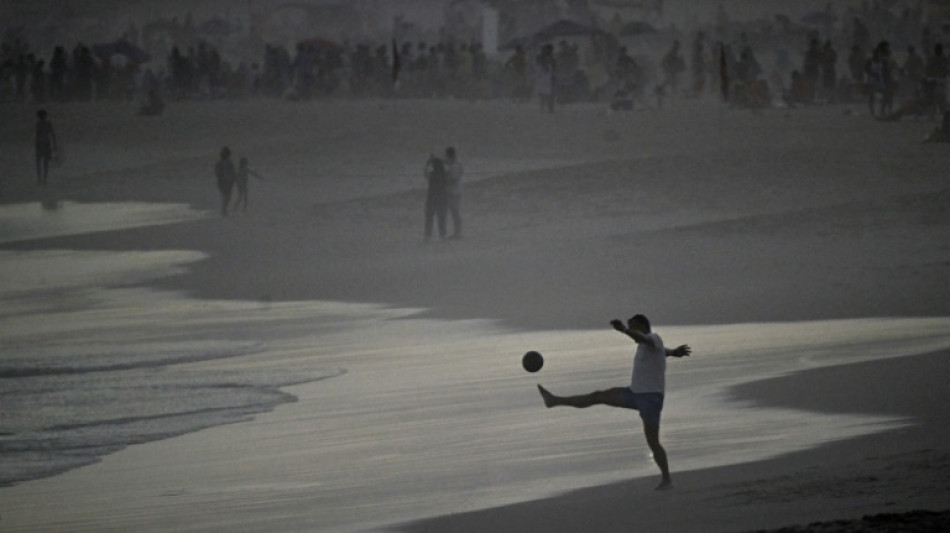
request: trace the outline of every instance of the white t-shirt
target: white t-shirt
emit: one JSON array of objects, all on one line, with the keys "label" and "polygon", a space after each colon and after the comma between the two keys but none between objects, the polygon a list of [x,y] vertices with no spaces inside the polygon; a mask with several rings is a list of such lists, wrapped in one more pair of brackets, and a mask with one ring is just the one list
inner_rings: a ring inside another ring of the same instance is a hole
[{"label": "white t-shirt", "polygon": [[634,360],[631,384],[632,391],[636,393],[665,393],[665,378],[666,360],[665,351],[662,339],[655,332],[645,335],[652,340],[654,347],[644,343],[638,343]]}]

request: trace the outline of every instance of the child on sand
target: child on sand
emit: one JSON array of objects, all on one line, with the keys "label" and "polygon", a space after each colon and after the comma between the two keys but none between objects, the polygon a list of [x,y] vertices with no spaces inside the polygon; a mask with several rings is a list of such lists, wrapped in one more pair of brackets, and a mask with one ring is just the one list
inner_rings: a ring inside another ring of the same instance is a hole
[{"label": "child on sand", "polygon": [[248,177],[253,176],[259,179],[263,179],[263,177],[249,168],[247,157],[242,157],[239,162],[236,181],[237,191],[237,198],[235,204],[235,210],[240,208],[242,212],[246,212],[248,196]]}]

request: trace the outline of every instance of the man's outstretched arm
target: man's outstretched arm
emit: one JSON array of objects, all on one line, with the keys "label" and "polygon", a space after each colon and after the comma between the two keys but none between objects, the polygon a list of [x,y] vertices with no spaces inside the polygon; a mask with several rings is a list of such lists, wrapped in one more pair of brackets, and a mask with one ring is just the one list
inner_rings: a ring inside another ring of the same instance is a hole
[{"label": "man's outstretched arm", "polygon": [[631,338],[636,342],[653,346],[653,340],[640,332],[626,327],[623,322],[618,319],[613,319],[610,323],[615,330],[625,334]]},{"label": "man's outstretched arm", "polygon": [[[644,335],[641,332],[627,328],[619,319],[612,319],[611,324],[614,329],[631,337],[635,342],[647,344],[653,347],[653,342],[651,338]],[[691,355],[691,347],[688,345],[681,345],[673,349],[664,348],[666,357],[678,357],[676,358],[686,357]]]},{"label": "man's outstretched arm", "polygon": [[691,347],[688,345],[681,345],[674,349],[665,348],[666,356],[669,357],[686,357],[691,355]]}]

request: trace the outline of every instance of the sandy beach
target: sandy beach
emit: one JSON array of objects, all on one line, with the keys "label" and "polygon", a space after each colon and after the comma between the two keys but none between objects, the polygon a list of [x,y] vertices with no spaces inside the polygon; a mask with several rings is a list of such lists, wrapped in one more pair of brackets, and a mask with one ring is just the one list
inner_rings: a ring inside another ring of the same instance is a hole
[{"label": "sandy beach", "polygon": [[[859,105],[742,111],[710,101],[677,101],[667,108],[612,114],[601,105],[576,105],[543,115],[534,104],[416,100],[301,102],[250,101],[171,104],[164,117],[136,117],[131,103],[50,105],[50,116],[67,155],[46,188],[36,187],[32,164],[33,106],[0,106],[0,185],[5,313],[0,323],[5,372],[68,341],[100,342],[162,361],[135,382],[195,380],[207,392],[247,380],[264,396],[227,415],[98,455],[85,466],[0,487],[0,527],[10,531],[532,531],[616,531],[642,527],[662,531],[748,531],[889,513],[947,510],[950,324],[948,146],[921,142],[936,123],[926,119],[877,123]],[[695,356],[672,364],[664,428],[676,489],[654,493],[656,474],[636,421],[602,409],[584,415],[543,410],[535,382],[574,392],[623,383],[633,350],[610,334],[608,320],[646,312],[669,344],[690,343]],[[456,146],[466,170],[463,191],[464,239],[422,243],[423,165],[428,154]],[[222,145],[247,158],[264,179],[253,181],[248,212],[221,218],[211,169]],[[520,355],[530,348],[546,354],[547,366],[535,376],[519,369]],[[12,415],[4,414],[4,442],[18,439]],[[15,397],[9,375],[0,392]]]}]

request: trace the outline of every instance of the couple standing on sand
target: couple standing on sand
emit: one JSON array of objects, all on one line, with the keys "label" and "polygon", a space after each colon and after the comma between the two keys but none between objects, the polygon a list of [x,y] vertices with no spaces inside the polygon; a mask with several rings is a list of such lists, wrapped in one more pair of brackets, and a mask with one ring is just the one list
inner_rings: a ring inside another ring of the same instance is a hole
[{"label": "couple standing on sand", "polygon": [[440,238],[446,238],[446,217],[450,212],[453,222],[453,233],[449,238],[456,239],[461,238],[462,224],[460,213],[460,184],[463,168],[457,157],[455,147],[448,147],[445,151],[445,156],[444,160],[431,154],[424,169],[424,176],[428,183],[425,207],[425,241],[431,240],[433,228],[433,224],[437,219]]},{"label": "couple standing on sand", "polygon": [[248,177],[252,175],[260,179],[264,179],[260,175],[249,169],[247,157],[241,157],[237,170],[235,168],[233,162],[230,158],[231,154],[230,148],[226,146],[221,149],[219,160],[214,168],[219,192],[221,196],[221,215],[227,217],[233,189],[236,184],[238,193],[234,208],[246,211],[248,192]]}]

